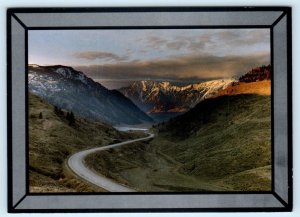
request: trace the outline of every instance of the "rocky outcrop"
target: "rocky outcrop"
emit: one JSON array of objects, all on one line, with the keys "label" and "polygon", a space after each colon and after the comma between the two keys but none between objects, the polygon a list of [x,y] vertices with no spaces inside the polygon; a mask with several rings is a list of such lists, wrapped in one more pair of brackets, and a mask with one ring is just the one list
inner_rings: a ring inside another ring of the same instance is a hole
[{"label": "rocky outcrop", "polygon": [[264,65],[256,68],[255,68],[248,72],[244,75],[239,78],[239,81],[242,82],[253,82],[265,80],[270,80],[271,78],[271,65],[264,66]]}]

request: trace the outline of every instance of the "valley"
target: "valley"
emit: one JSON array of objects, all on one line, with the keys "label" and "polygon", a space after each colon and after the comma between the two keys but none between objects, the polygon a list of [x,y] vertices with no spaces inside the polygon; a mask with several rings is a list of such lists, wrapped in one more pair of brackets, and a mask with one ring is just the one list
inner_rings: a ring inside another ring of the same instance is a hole
[{"label": "valley", "polygon": [[[250,71],[238,79],[221,79],[181,86],[173,85],[169,82],[137,81],[126,87],[116,90],[110,90],[70,67],[60,66],[43,66],[30,65],[29,72],[29,162],[30,192],[100,192],[110,190],[100,184],[101,180],[95,181],[98,176],[115,182],[134,190],[144,192],[167,192],[246,191],[271,191],[271,92],[270,67],[260,67]],[[145,139],[148,133],[153,134],[153,138]],[[90,171],[94,174],[89,178]]]},{"label": "valley", "polygon": [[[159,124],[153,127],[156,136],[150,144],[137,144],[133,146],[119,148],[90,155],[86,160],[96,171],[122,183],[136,188],[140,191],[153,192],[162,191],[271,191],[271,138],[270,95],[263,95],[258,91],[256,94],[223,95],[219,97],[209,99],[202,102],[185,114],[172,119],[168,122]],[[260,85],[270,89],[270,82],[263,81]]]}]

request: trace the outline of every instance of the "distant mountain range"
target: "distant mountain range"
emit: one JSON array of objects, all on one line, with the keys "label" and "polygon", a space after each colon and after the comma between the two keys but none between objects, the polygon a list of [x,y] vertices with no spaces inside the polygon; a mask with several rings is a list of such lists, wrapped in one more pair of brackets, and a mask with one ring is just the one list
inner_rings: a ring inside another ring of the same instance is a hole
[{"label": "distant mountain range", "polygon": [[167,115],[167,119],[171,117],[185,112],[192,108],[201,101],[215,94],[224,89],[233,82],[236,80],[232,79],[221,79],[200,83],[187,85],[182,87],[173,85],[169,82],[143,81],[137,81],[131,84],[130,86],[119,89],[119,91],[132,100],[136,105],[150,116],[156,119],[156,117],[161,116],[163,114]]},{"label": "distant mountain range", "polygon": [[118,90],[109,90],[100,84],[94,81],[83,73],[70,67],[61,65],[49,66],[29,65],[28,80],[29,78],[29,90],[55,106],[71,111],[80,116],[88,119],[97,120],[116,125],[133,125],[145,123],[159,122],[166,121],[173,117],[180,115],[190,110],[203,100],[217,95],[228,87],[240,82],[251,82],[271,79],[271,66],[262,66],[251,70],[238,80],[232,79],[221,79],[182,86],[173,85],[169,82],[143,81],[139,81],[133,82],[130,86],[122,88]]},{"label": "distant mountain range", "polygon": [[109,90],[85,75],[81,72],[77,71],[70,67],[60,65],[50,66],[29,65],[28,76],[28,81],[29,91],[47,101],[51,104],[66,110],[73,111],[75,114],[88,119],[101,121],[115,125],[120,124],[127,124],[131,125],[144,123],[154,121],[142,111],[130,100],[116,90]]}]

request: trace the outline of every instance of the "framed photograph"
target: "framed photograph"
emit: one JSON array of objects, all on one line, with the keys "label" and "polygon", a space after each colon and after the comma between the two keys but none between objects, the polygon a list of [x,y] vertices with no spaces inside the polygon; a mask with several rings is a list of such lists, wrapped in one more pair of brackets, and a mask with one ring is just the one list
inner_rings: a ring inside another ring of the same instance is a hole
[{"label": "framed photograph", "polygon": [[292,167],[292,64],[291,7],[124,7],[120,8],[11,8],[7,10],[7,56],[8,154],[8,212],[17,213],[32,212],[145,212],[291,211],[293,202]]}]

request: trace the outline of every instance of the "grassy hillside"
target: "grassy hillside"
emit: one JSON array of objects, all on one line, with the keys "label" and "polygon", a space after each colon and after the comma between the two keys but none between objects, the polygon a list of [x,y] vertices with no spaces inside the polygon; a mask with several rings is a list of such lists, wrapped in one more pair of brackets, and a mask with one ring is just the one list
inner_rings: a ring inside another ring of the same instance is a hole
[{"label": "grassy hillside", "polygon": [[[165,123],[155,126],[153,130],[158,134],[150,144],[144,143],[95,154],[88,157],[87,162],[94,162],[93,168],[106,175],[129,185],[141,191],[237,191],[271,190],[271,102],[270,95],[252,91],[252,94],[230,94],[230,90],[217,97],[206,100],[200,103],[192,110]],[[261,83],[262,87],[257,90],[270,88],[270,83]],[[245,92],[247,88],[242,84],[241,90],[235,87],[236,92]],[[259,86],[258,82],[251,86]]]},{"label": "grassy hillside", "polygon": [[[271,157],[270,153],[271,145],[270,97],[255,95],[236,95],[232,96],[224,96],[207,100],[200,104],[189,112],[177,118],[158,128],[161,133],[165,134],[168,139],[175,144],[171,146],[162,147],[162,151],[167,154],[174,156],[177,161],[184,163],[182,170],[185,173],[205,177],[219,178],[247,170],[268,165],[270,164]],[[185,150],[181,150],[183,146]]]},{"label": "grassy hillside", "polygon": [[78,191],[103,191],[77,178],[70,172],[65,164],[65,161],[69,155],[83,149],[94,146],[106,145],[114,142],[118,140],[121,141],[141,136],[136,134],[122,133],[107,125],[97,122],[92,122],[75,117],[75,123],[72,122],[67,111],[62,111],[45,102],[41,98],[29,93],[29,152],[30,192],[55,192]]}]

